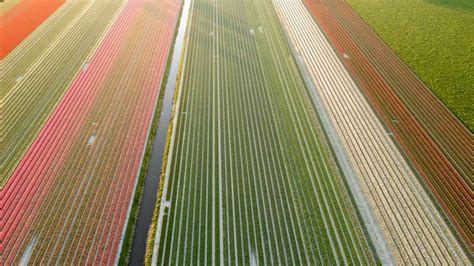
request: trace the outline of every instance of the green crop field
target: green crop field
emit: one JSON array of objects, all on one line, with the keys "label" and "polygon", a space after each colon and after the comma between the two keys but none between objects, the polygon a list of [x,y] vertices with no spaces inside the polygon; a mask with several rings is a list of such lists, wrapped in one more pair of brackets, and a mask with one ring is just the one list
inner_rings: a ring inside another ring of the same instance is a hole
[{"label": "green crop field", "polygon": [[159,235],[148,244],[156,243],[157,264],[253,264],[334,264],[338,263],[359,264],[372,264],[377,260],[364,233],[357,214],[325,138],[305,87],[295,65],[271,1],[194,0],[191,9],[189,41],[181,90],[177,96],[176,125],[171,137],[169,173],[165,178],[162,200],[159,205],[164,211],[162,223],[158,222]]},{"label": "green crop field", "polygon": [[473,73],[474,49],[474,2],[469,0],[415,0],[411,1],[405,0],[388,1],[372,0],[347,0],[354,9],[396,53],[399,57],[407,63],[410,67],[435,94],[472,132],[474,128],[474,113],[472,101],[474,97],[474,77]]}]

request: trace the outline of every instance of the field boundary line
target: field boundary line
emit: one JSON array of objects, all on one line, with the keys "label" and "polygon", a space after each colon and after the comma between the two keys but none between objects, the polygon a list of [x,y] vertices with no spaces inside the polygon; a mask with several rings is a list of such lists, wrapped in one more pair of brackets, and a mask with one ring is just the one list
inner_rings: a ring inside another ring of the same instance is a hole
[{"label": "field boundary line", "polygon": [[[118,253],[115,260],[114,265],[118,265],[119,260],[121,256],[124,239],[128,225],[129,220],[130,218],[131,210],[133,206],[133,201],[134,201],[141,170],[142,163],[146,153],[146,148],[148,144],[149,140],[148,136],[149,136],[156,113],[156,109],[158,105],[158,99],[161,92],[158,92],[154,100],[154,105],[150,122],[147,130],[146,139],[144,144],[142,153],[136,175],[130,200],[129,205],[125,219],[117,251]],[[162,88],[163,80],[168,77],[165,77],[165,69],[163,69],[162,77],[159,84],[156,89],[160,90]],[[171,43],[168,49],[167,57],[171,56],[170,52],[173,48]],[[178,16],[175,25],[175,29],[178,24]]]},{"label": "field boundary line", "polygon": [[[171,134],[170,139],[168,158],[172,157],[174,150],[174,144],[176,135],[177,123],[181,101],[183,81],[184,76],[186,67],[187,56],[189,49],[188,50],[189,40],[189,30],[186,30],[184,38],[186,38],[186,43],[183,48],[184,50],[183,58],[180,71],[179,84],[177,88],[178,92],[175,105],[172,111],[173,119],[172,121],[173,125]],[[160,240],[165,206],[162,207],[160,206],[157,225],[153,245],[152,262],[152,266],[157,264],[157,255]],[[160,202],[166,202],[171,164],[172,160],[167,160],[166,171],[165,171],[163,187],[162,194]],[[189,17],[188,26],[191,22],[193,17],[193,13],[191,12],[187,15],[191,17]],[[191,6],[190,11],[192,11]]]}]

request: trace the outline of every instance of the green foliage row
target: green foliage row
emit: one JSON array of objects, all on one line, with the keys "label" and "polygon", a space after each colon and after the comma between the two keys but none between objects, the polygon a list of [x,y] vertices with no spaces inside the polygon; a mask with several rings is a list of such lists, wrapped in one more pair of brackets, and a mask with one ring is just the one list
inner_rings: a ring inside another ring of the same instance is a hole
[{"label": "green foliage row", "polygon": [[[319,124],[305,87],[298,73],[271,1],[212,1],[200,0],[193,3],[193,20],[190,33],[189,55],[183,82],[182,106],[188,110],[180,110],[171,166],[169,191],[167,197],[174,204],[165,217],[158,257],[178,264],[206,257],[211,261],[211,244],[218,241],[220,232],[211,226],[211,219],[217,220],[217,198],[222,199],[226,214],[223,218],[224,232],[235,229],[232,225],[241,226],[238,230],[255,241],[249,241],[242,235],[225,234],[224,253],[242,249],[237,258],[223,257],[226,264],[232,258],[244,263],[252,258],[250,250],[257,251],[256,260],[263,261],[277,258],[275,247],[282,253],[293,251],[303,246],[308,246],[309,261],[333,264],[344,257],[348,260],[357,261],[356,256],[361,255],[361,263],[371,264],[377,261],[368,244],[354,207]],[[282,218],[301,220],[288,236],[278,230],[279,225],[290,222]],[[150,233],[146,261],[148,266],[152,253],[157,215],[155,210],[154,224]],[[217,167],[217,155],[218,121],[220,121],[221,153],[222,159]],[[223,192],[217,190],[217,170],[222,168]],[[245,205],[245,212],[229,208],[232,199],[236,199],[235,207]],[[217,246],[214,259],[219,262],[221,249]],[[177,218],[184,209],[189,219]],[[270,222],[263,213],[277,217]],[[175,251],[177,246],[186,246],[186,250]],[[165,246],[163,242],[172,240],[171,246]],[[335,219],[334,225],[324,219]],[[186,242],[190,239],[194,239],[194,245]],[[176,189],[179,181],[182,190]],[[288,259],[307,260],[301,257]],[[211,241],[210,236],[215,234],[215,239]],[[217,16],[220,23],[214,24]],[[327,201],[327,206],[319,201]],[[331,242],[337,247],[333,249]]]}]

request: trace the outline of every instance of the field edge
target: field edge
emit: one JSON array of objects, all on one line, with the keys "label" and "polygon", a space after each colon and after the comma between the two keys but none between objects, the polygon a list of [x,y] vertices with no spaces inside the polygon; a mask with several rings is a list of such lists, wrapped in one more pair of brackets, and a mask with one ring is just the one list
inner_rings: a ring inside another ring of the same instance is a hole
[{"label": "field edge", "polygon": [[[137,180],[136,190],[133,196],[133,202],[132,202],[130,215],[126,221],[124,229],[125,232],[117,261],[117,265],[128,265],[130,256],[136,223],[139,212],[143,194],[143,190],[145,183],[145,177],[148,172],[151,156],[153,146],[158,127],[158,123],[161,117],[161,110],[167,82],[171,66],[172,57],[174,50],[174,46],[179,26],[179,23],[182,12],[183,6],[182,3],[179,11],[171,45],[167,57],[166,64],[162,79],[159,88],[160,89],[158,97],[156,101],[156,105],[151,122],[150,131],[146,142],[146,146],[143,153],[143,159],[139,169],[138,182]],[[160,185],[161,183],[161,176],[160,178]],[[151,227],[153,223],[149,226]]]}]

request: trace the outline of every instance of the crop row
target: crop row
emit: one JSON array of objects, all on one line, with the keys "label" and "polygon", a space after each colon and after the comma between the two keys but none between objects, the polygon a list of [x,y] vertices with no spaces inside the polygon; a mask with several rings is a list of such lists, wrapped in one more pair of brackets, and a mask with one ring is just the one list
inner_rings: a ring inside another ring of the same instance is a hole
[{"label": "crop row", "polygon": [[[157,94],[177,18],[178,4],[171,1],[157,2],[136,0],[127,3],[91,59],[89,67],[78,75],[27,152],[2,192],[2,222],[6,221],[2,245],[7,263],[18,262],[31,243],[35,243],[28,262],[36,264],[49,264],[53,263],[82,264],[86,263],[113,264],[116,259],[132,194],[155,104]],[[149,12],[151,6],[155,12]]]},{"label": "crop row", "polygon": [[[6,55],[10,52],[20,43],[60,6],[64,3],[64,0],[50,0],[48,1],[19,1],[18,3],[9,3],[8,11],[6,10],[0,14],[0,31],[2,34],[2,42],[0,48],[0,60],[4,59]],[[5,4],[2,0],[2,5],[6,5]],[[6,7],[2,7],[2,11]],[[16,1],[8,1],[12,2]]]},{"label": "crop row", "polygon": [[1,144],[2,151],[0,172],[1,176],[1,186],[3,187],[25,152],[34,139],[75,76],[84,64],[109,26],[120,7],[124,1],[104,2],[72,1],[64,5],[17,48],[4,59],[5,65],[3,74],[2,101],[3,122],[1,126],[3,140]]},{"label": "crop row", "polygon": [[0,5],[0,16],[3,16],[11,10],[20,0],[9,0],[11,1],[6,1],[2,2],[2,5]]},{"label": "crop row", "polygon": [[[342,61],[374,108],[377,114],[388,127],[413,163],[418,172],[422,177],[465,240],[472,249],[473,232],[471,226],[474,222],[472,206],[468,202],[472,189],[472,182],[473,170],[469,165],[472,155],[472,137],[467,130],[428,90],[399,60],[391,51],[351,9],[347,4],[335,4],[328,2],[305,1],[320,26],[332,43],[334,48],[339,54]],[[344,59],[344,54],[350,59]]]},{"label": "crop row", "polygon": [[297,47],[327,110],[357,174],[362,188],[381,228],[394,259],[402,263],[436,263],[467,262],[467,258],[449,230],[447,226],[407,163],[361,93],[321,30],[315,22],[302,2],[274,0],[274,2],[284,26],[288,29],[291,41]]},{"label": "crop row", "polygon": [[170,154],[169,172],[160,205],[164,209],[158,231],[157,264],[244,264],[253,262],[267,264],[342,263],[372,263],[376,258],[371,252],[349,197],[317,119],[303,83],[300,78],[270,2],[258,1],[223,1],[199,0],[192,3],[188,51],[179,99],[180,107],[176,110],[177,122]]}]

